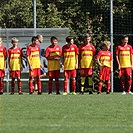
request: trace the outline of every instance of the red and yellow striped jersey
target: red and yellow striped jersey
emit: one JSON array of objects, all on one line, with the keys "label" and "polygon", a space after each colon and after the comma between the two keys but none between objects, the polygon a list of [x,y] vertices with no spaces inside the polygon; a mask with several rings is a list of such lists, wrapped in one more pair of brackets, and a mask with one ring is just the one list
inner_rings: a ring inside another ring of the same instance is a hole
[{"label": "red and yellow striped jersey", "polygon": [[99,58],[99,60],[102,65],[101,67],[106,66],[110,68],[111,68],[112,54],[110,51],[106,51],[102,50],[98,53],[97,58],[98,60]]},{"label": "red and yellow striped jersey", "polygon": [[27,53],[26,53],[28,57],[29,55],[29,58],[30,64],[33,69],[36,68],[40,68],[41,63],[40,62],[40,49],[37,45],[33,46],[32,44],[28,46],[27,49]]},{"label": "red and yellow striped jersey", "polygon": [[74,70],[76,65],[76,55],[80,53],[79,52],[77,46],[75,44],[71,44],[69,48],[67,45],[67,44],[63,46],[62,49],[62,54],[64,62],[64,70]]},{"label": "red and yellow striped jersey", "polygon": [[[45,54],[46,58],[51,57],[61,56],[61,49],[59,45],[54,45],[56,46],[51,45],[47,47],[46,50],[46,56]],[[55,58],[51,59],[48,59],[48,71],[59,70],[60,70],[60,60],[54,59]]]},{"label": "red and yellow striped jersey", "polygon": [[92,68],[93,66],[93,58],[95,54],[95,48],[92,44],[88,45],[84,44],[81,44],[79,48],[79,54],[81,58],[80,61],[80,67],[83,68]]},{"label": "red and yellow striped jersey", "polygon": [[3,70],[5,66],[5,62],[4,64],[5,59],[7,56],[7,52],[6,48],[2,45],[0,47],[0,69]]},{"label": "red and yellow striped jersey", "polygon": [[14,48],[15,47],[12,47],[8,49],[8,54],[10,69],[13,71],[20,70],[21,66],[21,61],[23,54],[22,53],[22,49],[18,47]]},{"label": "red and yellow striped jersey", "polygon": [[122,69],[123,68],[131,67],[131,56],[133,53],[132,46],[128,44],[126,45],[122,46],[124,45],[119,45],[116,50],[116,55],[120,56],[119,57],[119,61]]}]

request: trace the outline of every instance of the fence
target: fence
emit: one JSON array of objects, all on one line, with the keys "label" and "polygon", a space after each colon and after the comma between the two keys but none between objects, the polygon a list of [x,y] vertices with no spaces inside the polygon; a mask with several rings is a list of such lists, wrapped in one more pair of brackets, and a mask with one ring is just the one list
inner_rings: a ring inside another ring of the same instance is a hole
[{"label": "fence", "polygon": [[[112,86],[112,90],[117,91],[122,91],[121,87],[117,73],[117,66],[115,54],[116,47],[117,47],[121,40],[121,36],[124,34],[129,34],[129,44],[133,44],[133,2],[130,0],[100,0],[58,0],[60,1],[54,0],[48,0],[44,1],[38,0],[34,0],[34,3],[32,0],[28,0],[16,2],[16,0],[9,0],[7,1],[2,1],[0,8],[1,15],[0,24],[1,28],[5,28],[0,30],[0,35],[3,38],[5,46],[9,47],[11,38],[15,36],[19,39],[20,46],[25,47],[25,45],[30,43],[31,36],[38,34],[42,34],[44,37],[44,41],[41,46],[41,48],[46,48],[49,44],[49,40],[50,36],[55,35],[59,40],[61,46],[64,44],[66,35],[72,35],[76,37],[75,43],[79,46],[82,42],[82,36],[88,31],[92,36],[92,42],[96,48],[97,52],[99,49],[99,45],[101,45],[102,41],[107,40],[111,40],[112,44],[113,58],[113,67],[114,69],[112,77],[113,79]],[[81,90],[80,89],[80,78],[79,71],[77,71],[77,91]],[[97,90],[97,80],[94,80],[94,90]],[[56,28],[54,29],[50,27],[69,27],[67,28]],[[14,30],[17,27],[21,27],[20,29]],[[28,71],[27,67],[24,71]],[[33,27],[30,30],[29,27]],[[6,29],[11,27],[12,29]],[[95,73],[98,73],[97,69]],[[6,90],[9,90],[8,86]],[[27,27],[24,29],[22,28]],[[114,37],[111,39],[109,38]]]},{"label": "fence", "polygon": [[[19,41],[18,45],[23,49],[23,54],[25,55],[27,44],[28,46],[31,42],[32,35],[33,37],[34,35],[34,28],[22,28],[20,29],[16,28],[12,29],[14,28],[10,29],[0,29],[0,35],[3,39],[3,45],[8,49],[11,45],[11,43],[10,42],[13,37],[17,37]],[[52,36],[56,36],[58,39],[60,47],[62,47],[65,43],[65,37],[69,35],[69,29],[67,28],[43,28],[39,29],[40,28],[36,29],[36,34],[40,34],[43,35],[44,40],[40,45],[42,49],[46,49],[47,46],[50,45],[50,37]],[[24,65],[25,67],[22,72],[22,77],[21,81],[26,83],[23,83],[23,88],[25,91],[29,91],[28,90],[27,86],[29,75],[28,76],[29,70],[26,58],[23,58]],[[10,88],[10,82],[11,80],[9,76],[8,67],[6,73],[6,74],[4,79],[6,88],[6,91],[9,92]],[[45,89],[44,87],[43,91],[47,91],[47,86],[46,82],[48,81],[48,77],[46,77],[40,80],[44,81],[43,82],[43,86],[45,86]],[[60,81],[64,80],[61,78],[63,77],[61,73],[60,80]],[[63,89],[63,84],[61,81],[61,86]]]}]

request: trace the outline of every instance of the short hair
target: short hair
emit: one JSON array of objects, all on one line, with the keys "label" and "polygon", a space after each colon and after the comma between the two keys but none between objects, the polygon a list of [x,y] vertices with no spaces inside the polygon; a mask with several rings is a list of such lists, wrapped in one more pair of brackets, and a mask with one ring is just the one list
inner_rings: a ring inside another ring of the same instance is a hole
[{"label": "short hair", "polygon": [[14,36],[11,40],[11,43],[20,41],[15,37]]},{"label": "short hair", "polygon": [[50,39],[50,41],[55,40],[59,40],[54,36],[53,35]]},{"label": "short hair", "polygon": [[71,40],[75,38],[72,36],[67,36],[66,38],[66,42],[69,43],[70,43]]},{"label": "short hair", "polygon": [[84,35],[84,39],[92,36],[88,33]]},{"label": "short hair", "polygon": [[122,40],[126,38],[128,38],[128,36],[127,35],[123,35],[122,38]]},{"label": "short hair", "polygon": [[37,36],[33,36],[31,40],[31,42],[38,40]]},{"label": "short hair", "polygon": [[104,41],[102,46],[110,46],[111,44],[111,42],[109,41]]},{"label": "short hair", "polygon": [[40,37],[44,37],[40,34],[36,35],[36,36],[39,40]]}]

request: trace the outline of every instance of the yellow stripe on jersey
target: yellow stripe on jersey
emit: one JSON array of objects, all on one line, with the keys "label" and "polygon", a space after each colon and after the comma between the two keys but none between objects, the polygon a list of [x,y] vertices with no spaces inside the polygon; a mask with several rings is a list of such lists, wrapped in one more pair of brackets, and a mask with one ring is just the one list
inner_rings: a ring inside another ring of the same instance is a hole
[{"label": "yellow stripe on jersey", "polygon": [[102,65],[103,66],[111,67],[111,65],[110,56],[101,56],[100,61],[100,62]]},{"label": "yellow stripe on jersey", "polygon": [[81,56],[81,61],[80,65],[81,63],[81,68],[92,68],[93,64],[93,52],[91,51],[82,51]]},{"label": "yellow stripe on jersey", "polygon": [[60,52],[54,52],[50,53],[50,56],[59,56],[60,54]]},{"label": "yellow stripe on jersey", "polygon": [[60,64],[59,60],[48,60],[48,71],[59,70],[60,70]]},{"label": "yellow stripe on jersey", "polygon": [[130,55],[130,51],[120,51],[119,57],[120,59],[120,64],[122,68],[131,67],[131,62],[130,57],[131,59]]},{"label": "yellow stripe on jersey", "polygon": [[10,66],[12,70],[12,71],[19,70],[20,70],[21,64],[21,59],[20,54],[16,54],[18,53],[14,54],[16,53],[12,54],[11,53],[10,60]]},{"label": "yellow stripe on jersey", "polygon": [[73,52],[65,52],[64,55],[64,70],[74,70],[75,68],[76,62],[75,55],[75,51],[71,51]]},{"label": "yellow stripe on jersey", "polygon": [[3,52],[0,52],[0,69],[2,69],[3,71],[4,67],[4,56]]},{"label": "yellow stripe on jersey", "polygon": [[36,52],[32,51],[30,56],[29,57],[31,66],[33,67],[31,68],[40,68],[40,58],[39,51],[34,51]]}]

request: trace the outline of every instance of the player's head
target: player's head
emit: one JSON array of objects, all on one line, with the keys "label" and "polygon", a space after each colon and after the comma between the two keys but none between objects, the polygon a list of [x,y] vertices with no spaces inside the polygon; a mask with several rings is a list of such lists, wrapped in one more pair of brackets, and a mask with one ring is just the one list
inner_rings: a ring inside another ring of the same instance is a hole
[{"label": "player's head", "polygon": [[126,45],[128,43],[128,39],[129,39],[127,35],[123,35],[122,38],[122,45]]},{"label": "player's head", "polygon": [[32,44],[36,44],[35,45],[39,43],[38,38],[35,36],[33,36],[31,40]]},{"label": "player's head", "polygon": [[53,35],[50,39],[52,45],[57,45],[58,43],[58,39],[54,36]]},{"label": "player's head", "polygon": [[39,33],[36,37],[38,38],[39,43],[42,43],[43,41],[43,36],[40,34]]},{"label": "player's head", "polygon": [[109,50],[110,49],[110,45],[111,45],[110,41],[104,41],[102,47],[104,48],[102,49]]},{"label": "player's head", "polygon": [[17,46],[18,42],[18,40],[15,36],[14,38],[12,38],[11,42],[13,46]]},{"label": "player's head", "polygon": [[85,34],[84,39],[84,43],[86,44],[90,43],[91,39],[91,38],[90,34],[86,33],[88,34]]},{"label": "player's head", "polygon": [[72,36],[67,36],[66,38],[66,42],[69,44],[73,44],[74,42],[74,37]]},{"label": "player's head", "polygon": [[0,37],[0,45],[1,45],[3,41],[2,42],[2,37]]}]

